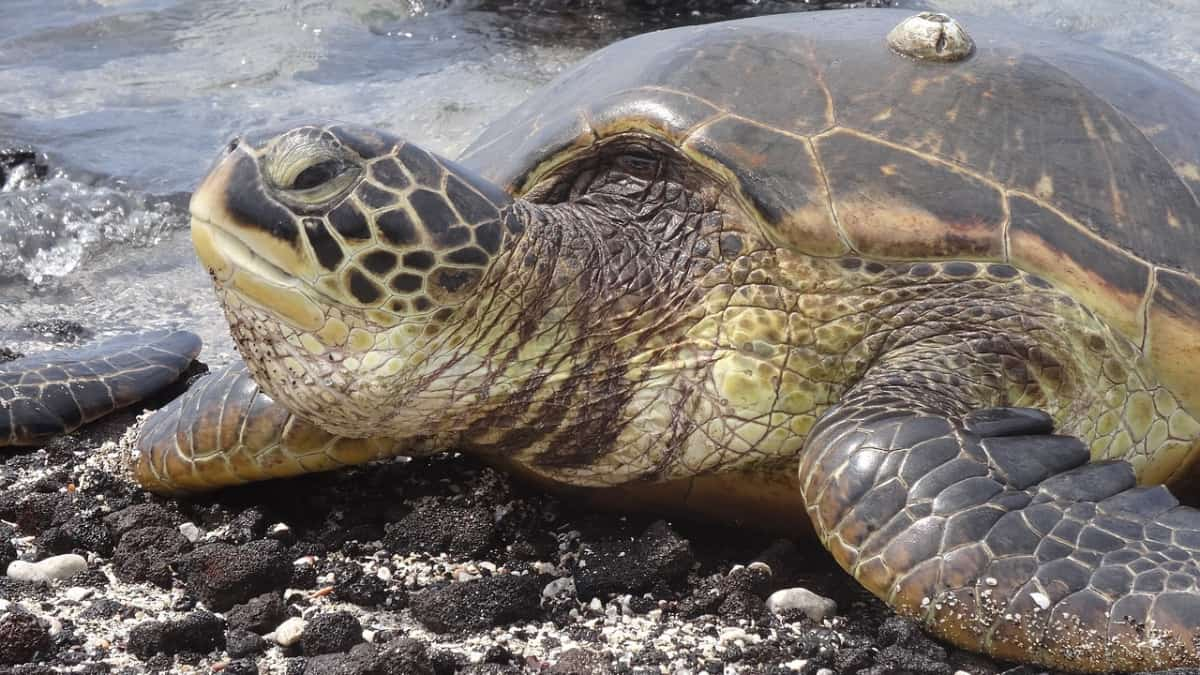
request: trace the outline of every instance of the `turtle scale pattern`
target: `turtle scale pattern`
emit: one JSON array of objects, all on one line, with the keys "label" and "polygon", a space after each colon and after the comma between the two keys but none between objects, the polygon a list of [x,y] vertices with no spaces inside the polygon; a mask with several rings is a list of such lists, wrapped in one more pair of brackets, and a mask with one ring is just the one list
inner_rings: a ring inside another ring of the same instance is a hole
[{"label": "turtle scale pattern", "polygon": [[[332,468],[390,455],[458,447],[580,495],[651,504],[785,528],[806,519],[839,563],[877,596],[955,644],[1005,658],[1082,671],[1198,665],[1200,512],[1179,504],[1160,480],[1184,486],[1197,450],[1196,280],[1198,95],[1171,77],[1132,61],[1025,31],[1017,44],[1003,23],[970,23],[979,47],[968,61],[933,64],[892,55],[883,38],[904,15],[881,11],[742,21],[642,36],[599,52],[493,126],[455,163],[373,130],[317,124],[231,144],[192,200],[193,235],[247,363],[208,378],[145,424],[136,473],[153,490],[170,493]],[[434,273],[441,268],[478,270],[450,280]],[[501,232],[492,255],[484,225]],[[417,287],[417,276],[428,307],[409,302]]]},{"label": "turtle scale pattern", "polygon": [[[817,256],[863,255],[878,259],[964,259],[1011,263],[1061,286],[1136,343],[1158,364],[1163,383],[1184,400],[1191,414],[1200,413],[1200,346],[1190,337],[1200,323],[1200,282],[1196,275],[1196,242],[1200,237],[1200,148],[1193,131],[1200,128],[1200,96],[1173,77],[1124,57],[1040,35],[1014,47],[1009,26],[980,21],[971,24],[979,52],[963,63],[931,64],[894,57],[881,39],[865,40],[843,49],[844,36],[883,35],[896,21],[893,12],[867,12],[855,16],[766,18],[632,38],[621,49],[598,52],[497,123],[464,151],[463,163],[521,195],[581,150],[631,128],[661,137],[740,186],[740,198],[758,214],[772,243]],[[1131,443],[1121,436],[1103,456],[1119,456]],[[618,64],[631,57],[644,66],[634,72]],[[1143,457],[1139,471],[1153,463]]]},{"label": "turtle scale pattern", "polygon": [[72,431],[111,412],[136,403],[177,380],[200,351],[200,338],[186,331],[157,331],[135,335],[120,336],[83,349],[46,352],[0,364],[0,446],[34,444],[59,434]]}]

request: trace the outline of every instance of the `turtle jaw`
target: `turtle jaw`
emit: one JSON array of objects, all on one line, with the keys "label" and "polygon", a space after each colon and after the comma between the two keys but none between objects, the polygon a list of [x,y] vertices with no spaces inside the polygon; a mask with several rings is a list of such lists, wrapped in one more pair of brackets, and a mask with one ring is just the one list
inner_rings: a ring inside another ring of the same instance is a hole
[{"label": "turtle jaw", "polygon": [[242,224],[228,207],[229,195],[236,190],[246,190],[248,186],[231,183],[243,171],[238,165],[254,160],[243,151],[235,149],[221,161],[196,190],[190,202],[192,241],[199,258],[218,286],[233,290],[262,307],[269,308],[293,325],[307,331],[318,331],[325,322],[325,299],[319,298],[315,288],[297,275],[295,269],[303,266],[303,261],[297,258],[297,249],[283,244],[275,237],[256,235],[260,230]]}]

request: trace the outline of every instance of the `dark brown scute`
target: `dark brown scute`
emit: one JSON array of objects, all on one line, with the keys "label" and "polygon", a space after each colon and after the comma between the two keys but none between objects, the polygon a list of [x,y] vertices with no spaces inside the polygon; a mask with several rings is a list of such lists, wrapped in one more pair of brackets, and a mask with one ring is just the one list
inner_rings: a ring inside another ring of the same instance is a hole
[{"label": "dark brown scute", "polygon": [[379,188],[367,181],[362,181],[356,190],[357,195],[364,205],[371,209],[380,209],[395,204],[399,198],[397,195]]},{"label": "dark brown scute", "polygon": [[389,251],[383,250],[374,250],[362,257],[361,264],[369,271],[377,275],[383,275],[388,273],[396,266],[397,258],[395,254]]},{"label": "dark brown scute", "polygon": [[418,189],[410,195],[409,200],[426,231],[431,235],[438,246],[451,246],[463,243],[465,241],[455,241],[456,237],[449,234],[452,229],[463,229],[466,236],[469,240],[469,231],[459,227],[460,221],[439,193],[424,189]]},{"label": "dark brown scute", "polygon": [[700,45],[681,47],[665,55],[655,74],[664,86],[699,97],[716,105],[721,109],[772,127],[803,135],[812,135],[829,128],[835,121],[829,108],[821,71],[815,68],[811,46],[804,39],[787,39],[772,29],[748,28],[740,31],[711,32]]},{"label": "dark brown scute", "polygon": [[420,185],[435,189],[441,189],[443,170],[436,160],[425,151],[417,146],[406,142],[397,153],[396,158],[408,171]]},{"label": "dark brown scute", "polygon": [[430,269],[434,263],[434,255],[428,251],[419,250],[409,252],[405,254],[402,260],[405,267],[416,270],[423,271]]},{"label": "dark brown scute", "polygon": [[[1196,326],[1200,326],[1200,283],[1194,278],[1174,271],[1159,269],[1157,275],[1157,286],[1154,300],[1155,304],[1163,310]],[[1200,334],[1196,341],[1200,344]]]},{"label": "dark brown scute", "polygon": [[487,254],[481,249],[473,246],[469,246],[452,251],[445,256],[445,260],[451,263],[469,265],[473,265],[482,267],[487,265],[489,258]]},{"label": "dark brown scute", "polygon": [[350,292],[362,304],[369,305],[377,302],[382,295],[382,291],[377,285],[364,275],[358,269],[351,269],[348,273],[348,284]]},{"label": "dark brown scute", "polygon": [[375,181],[396,190],[401,190],[408,187],[410,181],[396,160],[390,157],[384,157],[370,164],[370,174]]},{"label": "dark brown scute", "polygon": [[364,216],[348,197],[328,214],[328,220],[332,226],[342,237],[347,239],[362,240],[369,239],[371,235],[367,222]]},{"label": "dark brown scute", "polygon": [[414,274],[406,273],[401,273],[393,277],[390,285],[395,290],[399,292],[413,292],[421,289],[423,284],[423,277]]},{"label": "dark brown scute", "polygon": [[391,211],[376,215],[375,222],[382,237],[393,245],[402,246],[416,243],[418,239],[416,228],[405,210],[397,208]]},{"label": "dark brown scute", "polygon": [[430,277],[432,283],[450,293],[456,293],[477,282],[481,276],[481,272],[476,269],[468,269],[441,267],[434,270]]},{"label": "dark brown scute", "polygon": [[738,118],[725,118],[699,128],[688,140],[685,146],[716,161],[731,171],[741,192],[761,215],[776,241],[816,254],[837,254],[846,250],[836,240],[828,196],[818,163],[808,142]]},{"label": "dark brown scute", "polygon": [[447,176],[446,191],[447,197],[465,223],[476,224],[498,217],[498,211],[495,205],[485,199],[454,174]]},{"label": "dark brown scute", "polygon": [[298,241],[298,229],[292,212],[279,204],[265,192],[263,180],[254,159],[243,154],[238,157],[228,180],[229,190],[226,197],[225,206],[230,216],[239,224],[247,228],[263,230],[273,237],[296,246]]},{"label": "dark brown scute", "polygon": [[327,270],[334,270],[345,257],[341,247],[329,232],[323,220],[315,218],[306,218],[304,222],[307,239],[319,263]]},{"label": "dark brown scute", "polygon": [[1002,227],[1005,221],[1004,197],[997,188],[952,165],[890,146],[848,131],[839,131],[816,140],[815,144],[823,165],[839,221],[851,244],[861,253],[890,258],[967,257],[981,259],[997,259],[1003,255]]},{"label": "dark brown scute", "polygon": [[1044,242],[1049,249],[1071,257],[1073,261],[1101,279],[1116,292],[1142,298],[1149,283],[1150,267],[1132,255],[1105,244],[1100,238],[1080,230],[1078,226],[1065,221],[1056,214],[1036,202],[1018,196],[1011,199],[1012,222],[1010,228],[1013,259],[1018,260],[1022,259],[1021,242],[1025,237],[1035,237]]},{"label": "dark brown scute", "polygon": [[474,234],[476,242],[488,253],[493,255],[497,253],[500,247],[501,239],[501,234],[500,225],[498,220],[492,220],[478,226],[475,230]]}]

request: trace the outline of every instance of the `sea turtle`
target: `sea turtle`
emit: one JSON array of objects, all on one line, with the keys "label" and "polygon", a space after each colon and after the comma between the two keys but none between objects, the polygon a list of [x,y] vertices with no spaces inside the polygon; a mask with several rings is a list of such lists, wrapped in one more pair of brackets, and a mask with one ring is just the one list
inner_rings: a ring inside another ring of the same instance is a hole
[{"label": "sea turtle", "polygon": [[0,446],[35,444],[55,435],[72,431],[87,423],[146,398],[177,380],[200,352],[200,339],[188,331],[156,331],[142,334],[119,336],[86,348],[48,352],[0,363]]},{"label": "sea turtle", "polygon": [[1200,94],[1145,63],[983,18],[960,24],[943,15],[874,10],[770,17],[664,31],[626,40],[592,55],[489,128],[455,163],[378,130],[319,123],[230,143],[192,198],[193,242],[212,277],[245,363],[208,377],[144,424],[135,471],[148,488],[168,494],[332,468],[391,455],[459,448],[562,489],[783,528],[806,520],[841,565],[873,593],[948,641],[995,656],[1080,671],[1200,665],[1200,512],[1179,504],[1161,483],[1188,484],[1200,444]]}]

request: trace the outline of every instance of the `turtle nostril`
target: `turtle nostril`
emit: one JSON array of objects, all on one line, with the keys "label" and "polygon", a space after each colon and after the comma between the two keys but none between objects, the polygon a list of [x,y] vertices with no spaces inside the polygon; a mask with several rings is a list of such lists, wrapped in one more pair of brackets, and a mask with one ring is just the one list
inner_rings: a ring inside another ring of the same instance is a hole
[{"label": "turtle nostril", "polygon": [[240,138],[234,137],[228,142],[226,150],[227,154],[235,151],[239,146],[240,142]]}]

